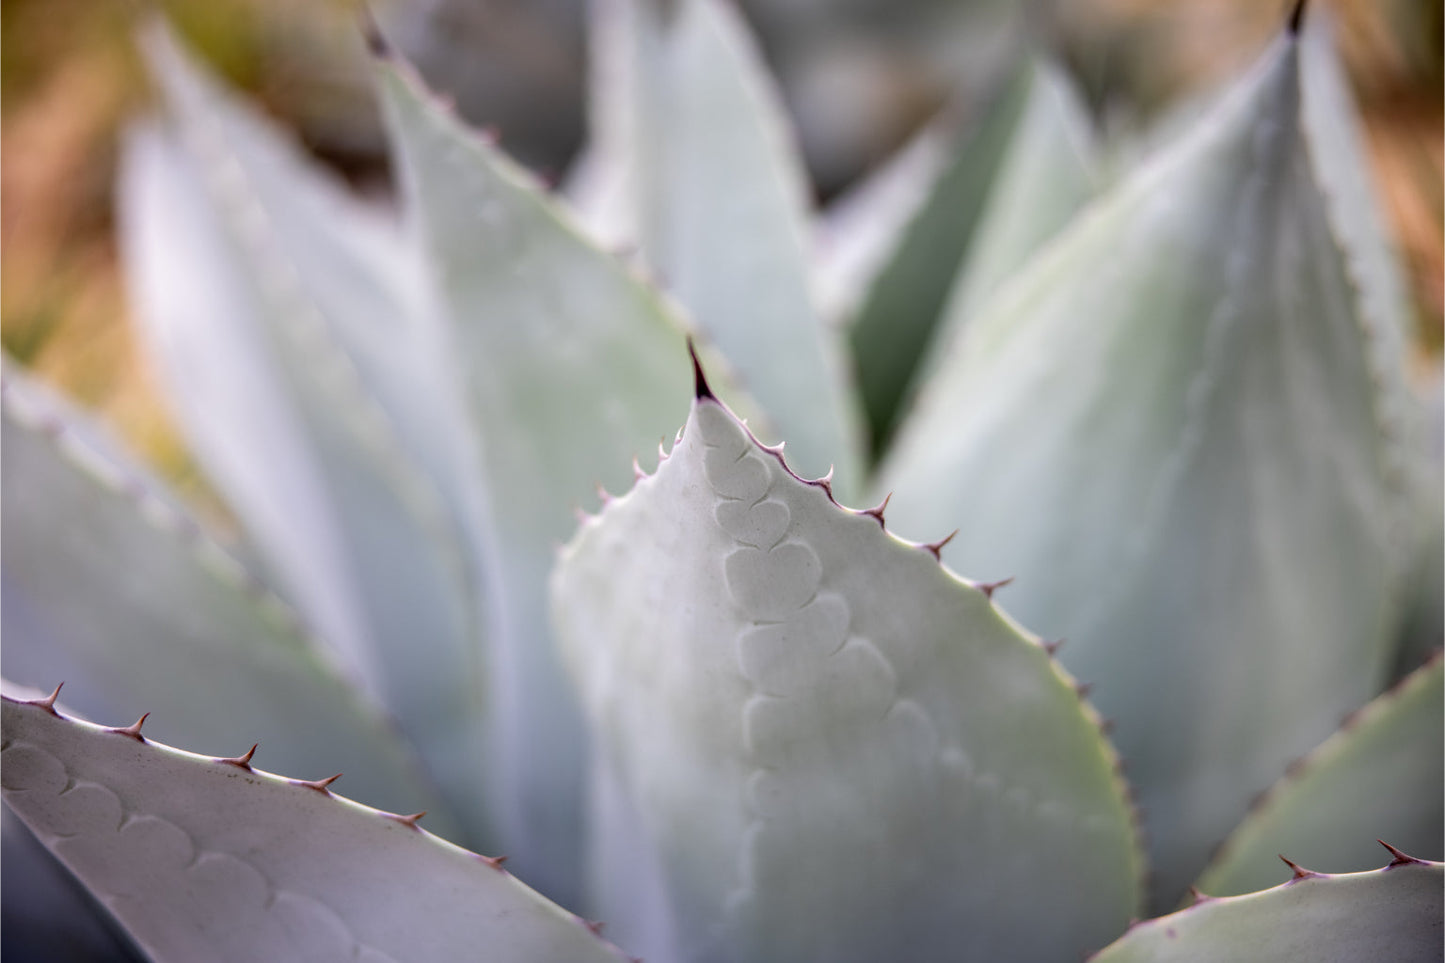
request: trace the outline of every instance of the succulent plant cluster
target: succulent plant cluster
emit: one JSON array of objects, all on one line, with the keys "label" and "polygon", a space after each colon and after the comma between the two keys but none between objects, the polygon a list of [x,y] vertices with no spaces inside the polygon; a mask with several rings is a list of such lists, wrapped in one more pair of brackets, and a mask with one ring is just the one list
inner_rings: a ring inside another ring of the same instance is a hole
[{"label": "succulent plant cluster", "polygon": [[[969,126],[935,128],[829,211],[815,217],[774,94],[738,15],[720,0],[596,0],[592,145],[572,181],[554,193],[463,124],[373,33],[376,85],[393,145],[403,218],[359,200],[195,65],[160,25],[142,38],[164,107],[128,132],[118,193],[122,246],[140,324],[193,449],[241,530],[219,535],[83,416],[7,361],[3,393],[6,870],[38,874],[56,856],[150,959],[605,960],[636,952],[650,961],[1439,959],[1442,947],[1442,679],[1439,570],[1439,471],[1422,439],[1431,409],[1406,382],[1409,305],[1382,226],[1326,16],[1299,13],[1242,79],[1136,156],[1105,150],[1061,69],[1025,59]],[[75,922],[93,905],[33,896],[24,912]]]}]

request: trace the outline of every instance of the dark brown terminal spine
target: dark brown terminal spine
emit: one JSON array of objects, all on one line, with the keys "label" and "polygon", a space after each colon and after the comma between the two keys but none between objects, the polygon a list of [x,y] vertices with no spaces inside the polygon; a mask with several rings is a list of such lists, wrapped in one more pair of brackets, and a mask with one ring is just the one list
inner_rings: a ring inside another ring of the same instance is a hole
[{"label": "dark brown terminal spine", "polygon": [[687,345],[693,368],[695,381],[695,397],[700,400],[707,399],[717,400],[709,385],[697,354],[693,340],[690,336],[687,341]]}]

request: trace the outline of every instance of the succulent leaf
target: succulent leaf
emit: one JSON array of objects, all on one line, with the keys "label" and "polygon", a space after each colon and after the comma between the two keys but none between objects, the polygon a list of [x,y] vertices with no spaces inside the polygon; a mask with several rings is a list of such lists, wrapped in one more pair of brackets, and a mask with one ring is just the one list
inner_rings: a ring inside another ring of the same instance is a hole
[{"label": "succulent leaf", "polygon": [[594,141],[604,173],[621,209],[646,262],[735,366],[740,379],[771,418],[801,467],[819,474],[835,464],[840,494],[861,488],[859,419],[837,334],[823,322],[810,288],[807,188],[804,169],[790,138],[782,106],[739,13],[721,0],[684,0],[666,5],[649,0],[604,0],[593,4],[596,71],[605,78],[606,104],[594,108]]},{"label": "succulent leaf", "polygon": [[526,888],[497,864],[436,838],[416,825],[416,818],[378,811],[331,794],[329,780],[299,783],[232,761],[187,753],[123,732],[70,719],[46,705],[3,698],[3,781],[5,802],[117,917],[155,962],[276,959],[383,960],[452,959],[623,960],[581,920]]},{"label": "succulent leaf", "polygon": [[1220,960],[1261,963],[1290,959],[1337,963],[1373,960],[1425,963],[1439,960],[1442,952],[1442,885],[1445,881],[1445,868],[1440,863],[1411,860],[1407,857],[1381,870],[1329,877],[1300,869],[1289,882],[1262,892],[1223,898],[1206,897],[1182,911],[1134,926],[1119,940],[1090,959],[1090,963],[1178,963]]},{"label": "succulent leaf", "polygon": [[[433,433],[448,424],[431,378],[417,373],[423,340],[404,319],[410,294],[396,240],[339,195],[281,136],[235,102],[188,60],[168,33],[156,26],[143,38],[149,61],[166,98],[171,126],[133,130],[123,159],[120,192],[127,265],[140,301],[139,320],[177,396],[187,401],[177,412],[193,447],[290,596],[412,738],[455,809],[466,817],[470,842],[492,840],[487,812],[477,805],[487,754],[481,661],[483,621],[476,556],[464,534],[472,523],[470,511],[450,498],[461,489]],[[380,357],[380,338],[398,342],[394,371]]]},{"label": "succulent leaf", "polygon": [[1279,39],[1245,80],[1197,129],[1084,212],[976,317],[924,393],[882,475],[882,490],[895,490],[896,521],[907,535],[965,523],[944,559],[984,578],[1018,577],[1008,596],[1009,611],[1045,635],[1067,635],[1066,662],[1081,677],[1098,683],[1095,700],[1111,719],[1149,819],[1160,897],[1172,903],[1257,792],[1379,689],[1399,588],[1401,487],[1376,381],[1400,374],[1376,368],[1376,326],[1362,310],[1310,161],[1317,149],[1300,129],[1300,52],[1293,36]]},{"label": "succulent leaf", "polygon": [[236,754],[252,743],[264,743],[263,757],[294,771],[306,771],[322,761],[344,767],[355,795],[371,804],[405,811],[431,809],[439,831],[455,827],[421,772],[411,751],[335,665],[333,657],[302,630],[292,611],[178,507],[156,494],[159,483],[90,442],[76,415],[23,375],[6,368],[0,398],[3,487],[4,666],[10,677],[23,684],[45,685],[64,678],[70,703],[90,718],[114,717],[140,704],[157,711],[153,732],[220,754]]},{"label": "succulent leaf", "polygon": [[943,350],[992,291],[1068,221],[1099,188],[1090,122],[1079,97],[1061,68],[1042,60],[1022,64],[987,112],[960,140],[946,173],[939,177],[883,268],[877,272],[852,328],[853,347],[877,458],[885,451],[917,388],[936,367]]},{"label": "succulent leaf", "polygon": [[1350,718],[1346,726],[1302,760],[1262,798],[1195,884],[1210,895],[1233,895],[1267,887],[1278,880],[1281,867],[1273,854],[1282,852],[1322,872],[1360,871],[1376,861],[1375,838],[1383,838],[1424,859],[1445,855],[1445,799],[1445,739],[1440,728],[1445,711],[1445,663],[1438,657]]},{"label": "succulent leaf", "polygon": [[1109,940],[1138,905],[1141,865],[1127,802],[1097,720],[1045,649],[992,607],[988,588],[963,582],[939,565],[930,547],[904,543],[883,530],[881,512],[852,512],[834,502],[826,483],[801,481],[708,394],[701,391],[679,443],[657,471],[586,523],[560,559],[553,583],[555,621],[596,736],[599,798],[592,829],[604,847],[617,838],[618,863],[594,866],[595,896],[624,943],[652,958],[680,960],[912,959],[1076,956]]},{"label": "succulent leaf", "polygon": [[530,881],[561,901],[572,903],[580,871],[580,815],[584,741],[581,718],[554,652],[547,620],[546,585],[555,545],[575,527],[574,509],[597,488],[621,490],[632,480],[628,462],[674,432],[685,393],[684,331],[664,301],[616,258],[597,248],[525,172],[459,122],[402,64],[385,57],[378,62],[377,77],[407,205],[433,274],[434,304],[467,405],[479,473],[486,490],[494,588],[501,622],[489,669],[497,753],[491,775],[504,836]]}]

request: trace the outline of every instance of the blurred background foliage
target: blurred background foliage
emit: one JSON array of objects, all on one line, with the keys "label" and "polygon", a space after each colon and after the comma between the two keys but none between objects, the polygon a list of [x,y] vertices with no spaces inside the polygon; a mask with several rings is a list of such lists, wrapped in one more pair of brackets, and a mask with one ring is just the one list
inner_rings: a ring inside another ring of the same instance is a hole
[{"label": "blurred background foliage", "polygon": [[[147,109],[149,96],[131,41],[133,25],[154,7],[161,7],[196,48],[361,191],[388,198],[387,164],[357,25],[359,0],[174,0],[152,4],[114,0],[3,0],[0,7],[0,333],[6,350],[91,407],[192,496],[219,512],[187,459],[132,339],[112,236],[111,195],[118,133],[128,119]],[[1241,69],[1282,26],[1286,0],[1036,0],[748,0],[742,4],[783,87],[821,204],[881,161],[949,101],[967,111],[1023,42],[1050,51],[1073,69],[1105,134],[1127,141],[1176,105],[1202,95]],[[585,0],[375,0],[370,7],[390,39],[476,125],[495,127],[509,151],[551,180],[561,179],[584,139]],[[1416,358],[1422,379],[1436,378],[1442,346],[1443,172],[1442,0],[1335,0],[1331,6],[1365,120],[1378,178],[1412,282],[1419,318]]]}]

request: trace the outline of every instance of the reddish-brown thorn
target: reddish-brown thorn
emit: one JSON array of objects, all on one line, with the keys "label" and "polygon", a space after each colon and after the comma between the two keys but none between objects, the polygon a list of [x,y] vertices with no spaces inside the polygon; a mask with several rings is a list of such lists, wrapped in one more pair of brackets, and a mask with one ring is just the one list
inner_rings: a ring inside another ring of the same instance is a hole
[{"label": "reddish-brown thorn", "polygon": [[1289,20],[1288,28],[1291,34],[1298,35],[1301,29],[1305,12],[1306,4],[1306,0],[1297,0],[1291,14]]},{"label": "reddish-brown thorn", "polygon": [[419,829],[418,821],[426,815],[426,811],[421,811],[416,813],[405,815],[387,813],[383,814],[390,819],[413,829]]},{"label": "reddish-brown thorn", "polygon": [[1376,840],[1392,854],[1392,861],[1385,868],[1387,869],[1403,865],[1424,864],[1425,861],[1409,855],[1381,839]]},{"label": "reddish-brown thorn", "polygon": [[1093,689],[1096,683],[1091,682],[1077,682],[1074,687],[1077,694],[1080,699],[1086,699]]},{"label": "reddish-brown thorn", "polygon": [[1099,727],[1101,733],[1107,736],[1112,734],[1115,728],[1115,721],[1111,718],[1104,717],[1100,720]]},{"label": "reddish-brown thorn", "polygon": [[1012,583],[1016,578],[1011,576],[1003,579],[988,583],[979,583],[975,586],[984,593],[986,597],[991,600],[995,591]]},{"label": "reddish-brown thorn", "polygon": [[1277,855],[1293,872],[1292,881],[1320,876],[1321,874],[1305,869],[1289,859],[1282,854]]},{"label": "reddish-brown thorn", "polygon": [[150,713],[148,712],[143,715],[134,723],[130,726],[121,728],[111,728],[109,731],[116,734],[126,736],[140,742],[146,742],[141,733],[141,728],[148,717]]},{"label": "reddish-brown thorn", "polygon": [[390,47],[364,3],[361,7],[361,29],[366,46],[372,55],[379,58],[390,56]]},{"label": "reddish-brown thorn", "polygon": [[258,744],[254,744],[251,748],[243,754],[235,757],[221,758],[217,758],[216,761],[221,763],[230,765],[247,770],[251,770],[251,762],[258,747]]},{"label": "reddish-brown thorn", "polygon": [[709,385],[696,351],[694,341],[690,336],[687,340],[687,346],[693,367],[695,383],[695,397],[700,400],[705,399],[717,400]]},{"label": "reddish-brown thorn", "polygon": [[578,918],[584,926],[596,936],[601,937],[606,924],[601,921],[589,920],[579,916]]},{"label": "reddish-brown thorn", "polygon": [[884,514],[891,499],[893,493],[889,492],[885,497],[880,504],[871,509],[863,510],[860,514],[867,515],[875,518],[881,526],[886,528]]},{"label": "reddish-brown thorn", "polygon": [[329,786],[341,777],[341,773],[329,777],[321,780],[311,781],[294,780],[296,785],[324,793],[329,793]]},{"label": "reddish-brown thorn", "polygon": [[500,871],[504,871],[503,864],[507,861],[509,857],[505,855],[495,856],[496,857],[478,856],[481,860],[493,869]]},{"label": "reddish-brown thorn", "polygon": [[1211,898],[1204,894],[1194,885],[1188,886],[1188,892],[1194,905],[1205,901]]},{"label": "reddish-brown thorn", "polygon": [[1064,644],[1066,640],[1062,638],[1056,640],[1043,642],[1042,644],[1048,655],[1051,657],[1055,656],[1059,650]]},{"label": "reddish-brown thorn", "polygon": [[45,710],[53,715],[57,714],[55,708],[55,704],[64,682],[60,682],[49,695],[41,699],[28,703]]},{"label": "reddish-brown thorn", "polygon": [[935,558],[941,560],[941,550],[958,535],[959,529],[956,529],[942,540],[932,543],[926,544],[923,546],[935,556]]}]

